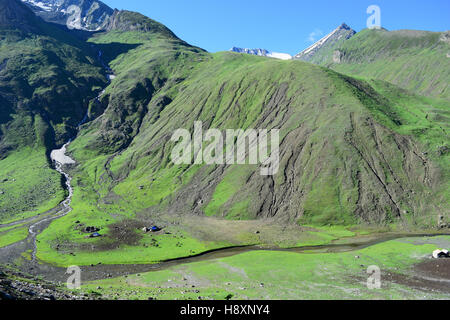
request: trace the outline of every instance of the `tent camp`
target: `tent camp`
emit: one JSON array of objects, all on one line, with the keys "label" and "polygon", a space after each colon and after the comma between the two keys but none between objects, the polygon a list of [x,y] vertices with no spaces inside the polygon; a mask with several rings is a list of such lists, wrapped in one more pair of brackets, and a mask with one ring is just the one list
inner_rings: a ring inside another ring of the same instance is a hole
[{"label": "tent camp", "polygon": [[159,227],[157,226],[154,226],[150,227],[146,227],[142,229],[145,232],[157,232],[163,230]]},{"label": "tent camp", "polygon": [[97,232],[96,232],[92,234],[91,233],[90,238],[94,238],[101,237],[101,236],[102,235]]},{"label": "tent camp", "polygon": [[433,251],[433,258],[437,259],[442,258],[450,258],[449,251],[444,249],[440,250],[440,249]]}]

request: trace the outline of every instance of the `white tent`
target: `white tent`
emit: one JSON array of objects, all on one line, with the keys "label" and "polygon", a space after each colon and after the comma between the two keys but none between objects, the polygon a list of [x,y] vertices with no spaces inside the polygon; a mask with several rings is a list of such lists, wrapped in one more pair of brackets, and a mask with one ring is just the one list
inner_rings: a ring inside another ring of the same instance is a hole
[{"label": "white tent", "polygon": [[437,259],[441,258],[450,257],[449,255],[449,251],[444,249],[438,249],[433,252],[433,258]]}]

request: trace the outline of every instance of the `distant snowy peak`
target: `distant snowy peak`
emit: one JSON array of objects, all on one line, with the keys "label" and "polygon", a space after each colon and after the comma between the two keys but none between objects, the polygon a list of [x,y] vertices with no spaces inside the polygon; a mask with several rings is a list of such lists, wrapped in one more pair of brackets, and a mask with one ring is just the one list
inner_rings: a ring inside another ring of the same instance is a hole
[{"label": "distant snowy peak", "polygon": [[302,60],[309,61],[317,54],[324,49],[332,48],[332,47],[341,42],[349,39],[355,35],[356,31],[349,27],[347,24],[343,23],[338,27],[330,33],[312,45],[295,56],[294,55],[294,59],[298,59]]},{"label": "distant snowy peak", "polygon": [[115,11],[102,2],[93,0],[21,0],[26,4],[39,16],[45,20],[51,22],[66,25],[70,28],[75,29],[91,31],[97,31],[102,30],[108,25],[110,18]]},{"label": "distant snowy peak", "polygon": [[272,52],[265,49],[251,49],[234,47],[233,48],[228,51],[230,51],[239,53],[243,53],[252,55],[268,57],[277,59],[286,60],[291,60],[292,56],[288,54],[282,53]]},{"label": "distant snowy peak", "polygon": [[244,53],[252,55],[262,56],[266,56],[270,53],[268,50],[264,49],[254,49],[242,48],[234,47],[229,51],[240,53]]}]

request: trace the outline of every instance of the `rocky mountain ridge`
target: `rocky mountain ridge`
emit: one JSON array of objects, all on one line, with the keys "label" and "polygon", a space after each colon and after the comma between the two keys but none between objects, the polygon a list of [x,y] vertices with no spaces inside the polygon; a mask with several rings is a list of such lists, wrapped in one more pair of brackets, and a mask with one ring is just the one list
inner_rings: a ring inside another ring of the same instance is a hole
[{"label": "rocky mountain ridge", "polygon": [[36,15],[44,19],[45,21],[65,25],[71,29],[75,29],[89,31],[97,31],[104,30],[109,23],[110,19],[114,12],[114,10],[102,2],[94,0],[21,0],[31,8]]},{"label": "rocky mountain ridge", "polygon": [[348,24],[343,23],[338,27],[330,33],[306,49],[294,56],[294,59],[306,61],[311,62],[319,51],[329,50],[333,50],[336,46],[354,36],[357,32],[347,25]]}]

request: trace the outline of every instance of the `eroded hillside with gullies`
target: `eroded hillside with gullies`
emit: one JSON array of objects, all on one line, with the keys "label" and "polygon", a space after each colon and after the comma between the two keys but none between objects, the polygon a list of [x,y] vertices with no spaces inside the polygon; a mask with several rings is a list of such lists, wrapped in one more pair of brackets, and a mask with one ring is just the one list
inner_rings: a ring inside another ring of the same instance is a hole
[{"label": "eroded hillside with gullies", "polygon": [[[81,164],[78,173],[87,189],[100,195],[92,203],[100,202],[108,212],[119,204],[149,213],[164,213],[205,215],[231,219],[253,219],[273,217],[281,221],[294,223],[347,224],[362,222],[377,224],[393,223],[427,225],[435,224],[438,213],[446,210],[446,152],[446,123],[430,115],[445,114],[446,104],[439,101],[431,107],[428,99],[417,96],[384,82],[358,80],[300,61],[280,61],[232,53],[209,54],[175,40],[135,32],[125,33],[116,31],[94,37],[91,41],[104,45],[122,41],[142,44],[112,59],[111,66],[118,76],[107,89],[101,103],[104,113],[84,128],[70,149]],[[192,132],[195,121],[202,121],[205,129],[281,129],[280,172],[271,178],[259,175],[260,168],[254,165],[234,166],[176,166],[169,160],[174,144],[169,140],[176,129],[185,128]]]},{"label": "eroded hillside with gullies", "polygon": [[[68,140],[87,110],[88,118],[69,147],[69,152],[78,164],[69,168],[75,190],[72,216],[85,215],[115,218],[168,214],[206,216],[236,220],[272,218],[283,223],[351,225],[361,223],[420,228],[435,226],[439,214],[448,214],[448,116],[449,104],[443,84],[448,63],[438,84],[426,80],[434,77],[434,69],[423,69],[423,84],[416,73],[408,85],[382,75],[356,79],[327,68],[300,61],[283,61],[228,52],[210,54],[179,39],[166,27],[137,13],[116,11],[107,30],[92,34],[87,42],[75,38],[70,43],[58,36],[43,36],[29,29],[18,42],[2,38],[2,48],[13,49],[40,42],[41,46],[29,48],[30,53],[7,57],[7,51],[2,49],[4,72],[20,74],[14,61],[21,56],[23,77],[1,83],[2,99],[9,102],[1,106],[14,110],[12,119],[3,116],[0,146],[9,151],[1,163],[12,163],[0,176],[12,179],[19,167],[30,163],[18,153],[30,144],[8,138],[15,129],[32,142],[35,132],[25,128],[45,127],[41,156]],[[280,170],[275,176],[261,176],[259,165],[173,165],[170,156],[175,145],[170,139],[175,130],[181,128],[193,131],[194,121],[202,121],[204,129],[280,129]],[[16,204],[20,211],[8,209],[5,195],[14,193],[18,200],[21,193],[0,179],[0,190],[5,190],[0,200],[6,218],[26,212],[29,204],[37,212],[35,202]],[[42,236],[63,232],[70,238],[71,232],[59,230],[59,224],[52,224]],[[43,32],[68,32],[41,22]],[[113,70],[115,78],[107,85],[104,64]],[[12,101],[5,92],[23,92],[23,98]],[[45,197],[55,197],[61,185],[59,181],[52,184],[57,186]],[[356,56],[349,51],[344,56],[349,66]],[[49,70],[39,79],[39,67]],[[431,54],[442,47],[425,47]],[[41,157],[42,165],[50,169],[46,158]],[[38,186],[43,182],[35,179],[30,185]],[[30,125],[20,125],[28,116]],[[401,50],[395,61],[403,61]],[[406,91],[418,86],[425,90]],[[12,24],[7,35],[18,27]],[[417,92],[431,94],[422,97]],[[360,61],[354,60],[357,69]]]}]

